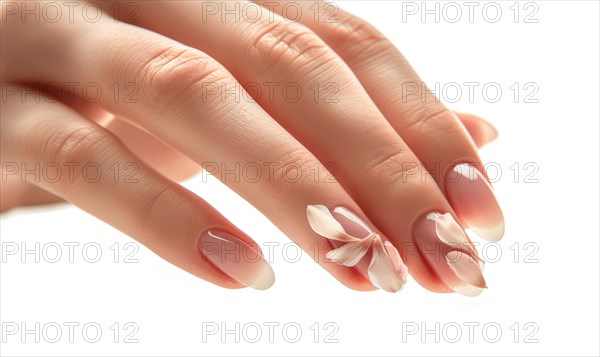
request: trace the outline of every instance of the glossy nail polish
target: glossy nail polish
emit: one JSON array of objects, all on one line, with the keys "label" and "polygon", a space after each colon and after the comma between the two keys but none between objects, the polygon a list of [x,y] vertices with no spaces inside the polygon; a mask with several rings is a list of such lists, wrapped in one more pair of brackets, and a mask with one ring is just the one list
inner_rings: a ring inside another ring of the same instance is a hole
[{"label": "glossy nail polish", "polygon": [[242,240],[228,233],[215,229],[204,232],[201,236],[198,243],[198,247],[204,258],[224,273],[241,283],[254,289],[263,290],[267,289],[273,284],[275,279],[273,270],[269,264],[263,257],[258,247],[254,247]]},{"label": "glossy nail polish", "polygon": [[457,293],[467,296],[477,296],[487,287],[482,272],[482,266],[474,248],[469,242],[463,230],[450,213],[443,214],[436,212],[431,212],[418,220],[413,229],[413,238],[419,250],[430,266],[444,283]]},{"label": "glossy nail polish", "polygon": [[489,143],[495,140],[498,136],[498,132],[496,128],[490,123],[482,119],[480,119],[481,123],[483,124],[482,126],[483,132],[485,136],[485,143]]},{"label": "glossy nail polish", "polygon": [[[336,207],[332,212],[332,216],[339,222],[347,233],[353,236],[360,238],[367,237],[373,230],[357,216],[355,214],[344,207]],[[368,272],[369,263],[372,254],[371,252],[367,252],[364,257],[355,266],[356,270],[365,278],[369,279]],[[337,248],[345,244],[334,240],[329,240],[332,245]]]},{"label": "glossy nail polish", "polygon": [[343,207],[337,207],[331,211],[325,205],[308,205],[307,210],[308,223],[314,232],[329,240],[334,248],[325,255],[331,262],[351,267],[355,267],[358,272],[373,283],[376,287],[389,292],[396,292],[401,290],[407,281],[407,270],[397,250],[389,241],[385,241],[379,234],[372,229],[361,219],[351,211]]},{"label": "glossy nail polish", "polygon": [[479,170],[469,164],[458,164],[448,174],[445,181],[445,190],[450,203],[460,219],[479,236],[491,242],[496,242],[500,240],[504,233],[504,220],[502,212],[496,199],[491,186]]}]

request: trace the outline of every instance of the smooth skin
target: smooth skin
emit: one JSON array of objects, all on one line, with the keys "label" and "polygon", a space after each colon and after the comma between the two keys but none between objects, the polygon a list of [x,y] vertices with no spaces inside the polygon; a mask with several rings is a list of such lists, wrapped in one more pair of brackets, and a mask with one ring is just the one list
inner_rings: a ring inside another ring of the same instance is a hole
[{"label": "smooth skin", "polygon": [[[209,2],[197,1],[126,1],[137,5],[135,25],[111,19],[120,3],[109,1],[99,3],[106,12],[97,23],[88,21],[79,10],[54,22],[23,20],[19,9],[2,5],[1,58],[2,97],[1,124],[2,162],[23,162],[34,165],[96,162],[107,173],[114,162],[131,162],[137,165],[136,183],[103,175],[97,183],[82,179],[81,165],[75,168],[74,181],[63,175],[58,181],[22,182],[18,180],[2,182],[2,211],[18,206],[65,200],[81,208],[136,239],[168,261],[201,278],[229,289],[244,286],[199,257],[196,245],[201,233],[218,226],[249,242],[253,241],[203,200],[176,183],[195,172],[199,165],[216,162],[227,166],[274,163],[272,175],[262,175],[258,180],[232,180],[215,173],[223,182],[256,207],[305,251],[315,244],[330,248],[326,240],[314,233],[307,224],[305,210],[308,205],[345,206],[397,247],[411,274],[423,287],[436,292],[451,291],[416,253],[409,256],[402,248],[410,241],[411,227],[417,217],[431,210],[453,212],[439,179],[431,177],[430,168],[465,161],[482,168],[476,147],[494,139],[496,131],[479,117],[451,112],[432,96],[418,93],[406,101],[398,82],[422,82],[391,43],[363,20],[340,10],[331,15],[325,2],[299,2],[304,6],[318,4],[329,21],[304,15],[296,23],[260,6],[262,2],[230,1],[241,5],[240,21],[224,21],[220,15],[198,19]],[[94,104],[81,99],[35,100],[30,83],[50,83],[66,92],[72,82],[97,84],[104,92]],[[314,259],[342,283],[355,290],[373,290],[373,284],[355,269],[327,262],[323,248]],[[257,84],[267,94],[269,83],[293,84],[305,93],[293,99],[280,90],[260,97],[247,83]],[[135,84],[137,102],[115,99],[108,89],[115,84]],[[335,85],[335,101],[313,96],[315,83]],[[279,168],[290,162],[299,165],[299,179],[289,181]],[[225,87],[254,100],[239,99],[239,95],[221,95]]]}]

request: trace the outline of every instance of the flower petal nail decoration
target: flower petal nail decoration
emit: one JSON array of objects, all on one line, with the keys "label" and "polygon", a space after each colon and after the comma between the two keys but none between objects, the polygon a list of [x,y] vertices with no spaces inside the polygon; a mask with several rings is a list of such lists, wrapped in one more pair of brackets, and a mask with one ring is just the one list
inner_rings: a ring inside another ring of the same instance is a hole
[{"label": "flower petal nail decoration", "polygon": [[327,258],[336,263],[351,267],[357,264],[362,258],[366,253],[370,247],[373,237],[377,233],[373,233],[364,239],[347,243],[341,247],[329,251],[326,255]]},{"label": "flower petal nail decoration", "polygon": [[401,260],[398,252],[392,244],[386,241],[385,244],[380,236],[377,234],[373,240],[373,253],[368,272],[371,282],[376,286],[386,291],[393,292],[399,291],[406,282],[407,269]]},{"label": "flower petal nail decoration", "polygon": [[441,241],[455,248],[459,248],[468,251],[476,257],[481,268],[483,268],[485,263],[479,256],[467,238],[466,234],[450,213],[440,214],[434,212],[427,215],[427,219],[433,220],[435,223],[435,230],[437,235]]},{"label": "flower petal nail decoration", "polygon": [[[454,219],[451,213],[431,212],[415,222],[413,229],[413,239],[425,260],[442,282],[457,293],[467,296],[477,296],[487,287],[483,274],[483,262],[458,222]],[[444,254],[440,260],[440,251]]]},{"label": "flower petal nail decoration", "polygon": [[358,263],[372,246],[372,255],[368,270],[369,278],[374,285],[386,291],[395,292],[400,291],[407,281],[407,270],[396,248],[388,241],[384,241],[375,231],[362,238],[355,237],[347,233],[342,226],[324,205],[308,205],[307,210],[307,218],[312,229],[318,234],[329,239],[347,243],[342,246],[332,250],[326,254],[327,258],[336,263],[351,267]]},{"label": "flower petal nail decoration", "polygon": [[439,238],[445,243],[451,246],[462,248],[467,247],[469,243],[464,232],[460,226],[454,219],[450,213],[440,214],[434,213],[430,213],[427,218],[435,220],[435,226],[436,232]]},{"label": "flower petal nail decoration", "polygon": [[458,285],[454,287],[455,291],[466,296],[476,296],[480,294],[482,290],[487,288],[487,286],[477,262],[460,252],[451,252],[446,255],[446,260],[451,269],[465,284]]},{"label": "flower petal nail decoration", "polygon": [[321,205],[309,205],[307,208],[307,214],[309,223],[312,229],[318,234],[326,238],[344,242],[348,242],[360,240],[347,234],[341,224],[336,220],[325,206]]}]

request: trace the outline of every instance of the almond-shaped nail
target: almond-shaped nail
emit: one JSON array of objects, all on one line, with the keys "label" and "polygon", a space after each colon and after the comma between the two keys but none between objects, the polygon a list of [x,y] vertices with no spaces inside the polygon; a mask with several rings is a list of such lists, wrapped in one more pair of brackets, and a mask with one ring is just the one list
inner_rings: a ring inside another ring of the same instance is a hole
[{"label": "almond-shaped nail", "polygon": [[[339,222],[348,234],[358,238],[362,238],[366,237],[374,231],[356,215],[344,207],[335,207],[331,215]],[[369,279],[368,270],[370,262],[373,252],[367,251],[363,259],[362,259],[354,266],[359,273],[365,278]],[[344,243],[336,240],[328,240],[335,248],[339,248],[344,245]],[[332,253],[330,256],[335,259],[336,255]]]},{"label": "almond-shaped nail", "polygon": [[498,136],[498,132],[496,128],[490,123],[485,120],[481,119],[481,121],[483,124],[483,130],[485,134],[485,139],[486,143],[489,143],[495,140]]},{"label": "almond-shaped nail", "polygon": [[504,234],[504,218],[491,186],[478,169],[471,165],[466,163],[457,165],[448,174],[445,181],[445,189],[450,203],[460,219],[479,236],[491,242],[496,242],[500,240]]},{"label": "almond-shaped nail", "polygon": [[389,292],[396,292],[402,289],[406,282],[408,272],[397,250],[389,241],[385,241],[381,236],[372,229],[359,217],[348,209],[340,206],[335,208],[331,211],[324,205],[308,205],[307,210],[307,216],[310,226],[316,233],[329,240],[334,249],[328,252],[326,257],[335,263],[351,267],[355,267],[358,272],[373,283],[377,287]]},{"label": "almond-shaped nail", "polygon": [[244,285],[259,290],[265,290],[273,285],[275,278],[274,273],[270,265],[263,257],[258,246],[254,247],[243,240],[223,231],[213,229],[205,232],[201,236],[198,242],[198,247],[204,258],[224,273]]},{"label": "almond-shaped nail", "polygon": [[450,213],[443,214],[436,212],[431,212],[418,220],[413,229],[413,238],[419,250],[430,266],[444,283],[456,292],[466,296],[478,296],[486,286],[479,258],[476,254],[475,248],[469,243],[465,233]]}]

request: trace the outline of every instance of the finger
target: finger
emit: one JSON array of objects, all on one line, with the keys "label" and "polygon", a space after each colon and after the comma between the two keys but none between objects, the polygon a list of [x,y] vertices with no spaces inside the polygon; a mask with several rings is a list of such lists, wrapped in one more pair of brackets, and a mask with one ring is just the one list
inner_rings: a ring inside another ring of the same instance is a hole
[{"label": "finger", "polygon": [[181,181],[190,177],[199,172],[200,166],[187,157],[176,150],[145,130],[128,122],[123,119],[116,118],[105,125],[105,128],[114,134],[117,138],[121,139],[128,148],[131,151],[142,160],[165,176],[174,181]]},{"label": "finger", "polygon": [[[462,221],[482,237],[491,241],[499,241],[504,233],[504,219],[490,184],[486,177],[474,143],[456,115],[445,107],[427,88],[402,55],[389,40],[367,22],[324,1],[308,2],[295,2],[284,0],[280,5],[293,3],[302,8],[301,16],[296,16],[295,20],[299,21],[317,33],[348,64],[383,114],[433,176]],[[261,4],[269,7],[269,0],[256,0]],[[270,6],[275,11],[282,11],[284,6]]]},{"label": "finger", "polygon": [[39,91],[39,95],[52,100],[57,99],[62,103],[74,109],[86,118],[95,122],[108,130],[123,142],[125,146],[141,160],[171,180],[176,181],[181,181],[198,172],[200,168],[197,164],[139,126],[134,125],[123,119],[117,118],[112,114],[96,103],[89,102],[76,93],[69,92],[54,84],[37,83],[34,88]]},{"label": "finger", "polygon": [[[232,71],[235,76],[248,86],[254,84],[274,83],[282,86],[271,95],[255,95],[255,99],[322,162],[331,162],[337,165],[336,177],[380,230],[395,243],[409,266],[411,274],[427,288],[437,291],[447,291],[449,286],[459,292],[468,283],[452,271],[450,263],[438,257],[444,252],[444,244],[430,227],[435,224],[437,216],[427,217],[432,212],[452,212],[450,206],[433,181],[422,168],[418,160],[381,114],[347,66],[309,29],[264,12],[258,8],[245,8],[248,2],[228,2],[212,16],[205,17],[207,5],[215,2],[146,2],[136,2],[140,8],[137,16],[140,24],[207,51]],[[328,83],[339,88],[334,102],[317,100],[307,94],[315,82]],[[243,21],[221,21],[226,11],[232,12]],[[283,90],[287,83],[296,89],[296,97],[288,98]],[[469,270],[481,277],[479,266],[469,266]],[[463,233],[459,233],[463,245],[469,244]],[[424,222],[422,230],[413,223],[417,220]],[[356,250],[364,248],[357,243]],[[199,13],[203,21],[197,21]]]},{"label": "finger", "polygon": [[488,122],[481,118],[471,114],[463,113],[455,113],[462,123],[477,146],[477,147],[481,147],[493,141],[497,138],[498,134],[497,130]]},{"label": "finger", "polygon": [[[274,281],[273,271],[261,254],[256,243],[238,229],[204,201],[179,185],[169,180],[140,161],[112,134],[73,110],[57,102],[22,100],[25,87],[10,85],[12,95],[4,95],[7,87],[3,85],[3,103],[1,111],[1,146],[3,154],[3,167],[11,169],[11,176],[35,185],[74,204],[134,238],[171,263],[201,278],[218,285],[229,288],[248,286],[258,289],[267,289]],[[228,257],[232,252],[237,256],[235,260]]]},{"label": "finger", "polygon": [[[255,103],[232,96],[220,97],[219,88],[242,88],[232,75],[208,55],[150,31],[105,18],[95,23],[90,23],[80,19],[58,24],[41,24],[26,31],[19,29],[18,21],[8,22],[3,31],[3,45],[11,50],[2,52],[4,63],[11,64],[13,80],[39,78],[56,83],[94,83],[106,94],[97,97],[97,103],[116,115],[130,120],[203,166],[205,170],[218,178],[260,210],[322,266],[343,283],[357,290],[373,290],[364,264],[356,269],[332,263],[326,259],[326,254],[334,244],[312,231],[307,219],[306,206],[320,204],[332,208],[343,207],[351,211],[381,236],[385,238],[383,233],[375,229],[358,206],[317,159]],[[115,100],[110,89],[116,84],[120,86],[131,85],[139,89],[135,93],[135,101]],[[44,50],[40,43],[41,34],[58,38],[58,43],[69,44],[58,52],[53,49]],[[24,53],[18,48],[21,43],[40,49],[36,54],[36,60],[22,60],[21,56],[11,57],[14,53]],[[28,37],[14,40],[19,34]],[[239,90],[240,95],[247,95],[245,91]],[[54,63],[50,69],[45,63]]]},{"label": "finger", "polygon": [[[34,206],[52,204],[64,201],[60,198],[32,184],[21,182],[18,178],[11,175],[12,176],[7,176],[5,181],[0,182],[0,214],[11,209],[23,206]],[[0,170],[0,175],[4,175],[1,168]]]}]

